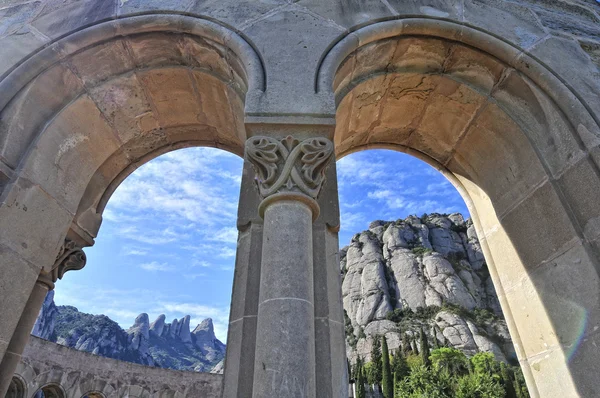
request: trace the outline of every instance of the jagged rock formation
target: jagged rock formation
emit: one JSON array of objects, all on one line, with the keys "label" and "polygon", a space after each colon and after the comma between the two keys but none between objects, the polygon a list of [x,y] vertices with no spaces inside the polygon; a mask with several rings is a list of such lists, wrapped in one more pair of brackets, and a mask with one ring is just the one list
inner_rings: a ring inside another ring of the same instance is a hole
[{"label": "jagged rock formation", "polygon": [[422,328],[426,331],[433,347],[437,344],[455,347],[470,355],[480,351],[492,351],[499,360],[515,360],[515,354],[493,285],[471,220],[464,220],[461,214],[442,215],[433,214],[420,217],[412,216],[393,222],[374,221],[368,230],[354,236],[350,245],[340,250],[343,300],[346,319],[347,352],[352,363],[358,355],[369,361],[373,336],[386,335],[391,351],[401,347],[403,336],[406,344],[413,344],[418,350],[418,344],[410,343]]},{"label": "jagged rock formation", "polygon": [[175,319],[172,323],[165,323],[166,315],[161,315],[150,324],[148,314],[142,313],[136,318],[132,327],[125,331],[115,322],[106,316],[81,313],[73,306],[56,306],[54,302],[54,294],[51,290],[46,298],[35,325],[32,334],[50,341],[80,350],[107,357],[146,365],[181,370],[210,371],[224,359],[225,345],[215,337],[212,319],[208,318],[201,322],[194,331],[190,333],[190,315],[179,320]]}]

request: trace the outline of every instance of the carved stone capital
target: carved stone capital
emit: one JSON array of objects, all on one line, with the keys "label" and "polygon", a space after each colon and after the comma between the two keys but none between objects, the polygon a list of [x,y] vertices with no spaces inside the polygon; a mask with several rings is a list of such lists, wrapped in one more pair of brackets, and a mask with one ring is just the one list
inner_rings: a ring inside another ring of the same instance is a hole
[{"label": "carved stone capital", "polygon": [[86,264],[86,256],[82,248],[78,246],[76,242],[68,238],[67,237],[60,249],[52,269],[50,272],[42,272],[37,280],[40,282],[48,285],[50,290],[54,289],[54,284],[58,279],[62,279],[64,275],[67,271],[83,269]]},{"label": "carved stone capital", "polygon": [[280,140],[270,137],[256,136],[249,138],[246,142],[246,157],[253,164],[257,175],[256,180],[261,197],[265,199],[276,194],[298,194],[305,195],[314,200],[318,195],[325,178],[325,169],[332,157],[334,149],[333,143],[328,139],[320,137],[307,139],[300,141],[290,136]]}]

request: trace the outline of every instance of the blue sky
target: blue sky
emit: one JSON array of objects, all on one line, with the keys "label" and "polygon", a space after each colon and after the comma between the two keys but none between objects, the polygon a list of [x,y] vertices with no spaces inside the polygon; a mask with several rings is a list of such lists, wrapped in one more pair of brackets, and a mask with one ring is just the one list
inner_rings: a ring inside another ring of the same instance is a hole
[{"label": "blue sky", "polygon": [[[190,314],[192,328],[206,317],[213,318],[216,335],[225,343],[230,301],[237,232],[235,226],[242,165],[242,159],[225,151],[209,148],[190,148],[175,151],[159,157],[141,167],[125,180],[112,196],[104,213],[104,220],[94,247],[85,249],[88,260],[84,270],[69,273],[56,285],[55,300],[58,305],[73,305],[83,312],[108,315],[126,329],[130,327],[138,313],[147,312],[152,322],[159,314],[165,314],[168,321]],[[465,204],[453,186],[438,172],[418,159],[401,153],[381,150],[371,150],[350,155],[337,162],[341,212],[340,247],[348,244],[352,235],[367,228],[370,222],[377,219],[392,220],[426,212],[461,212],[468,215]]]}]

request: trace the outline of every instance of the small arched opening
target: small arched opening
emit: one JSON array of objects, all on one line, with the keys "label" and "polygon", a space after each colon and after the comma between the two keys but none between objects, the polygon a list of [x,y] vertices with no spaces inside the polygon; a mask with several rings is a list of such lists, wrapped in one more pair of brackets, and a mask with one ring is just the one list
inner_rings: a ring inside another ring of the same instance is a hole
[{"label": "small arched opening", "polygon": [[44,386],[38,390],[36,392],[33,396],[33,398],[66,398],[66,394],[60,385],[56,384],[49,384]]},{"label": "small arched opening", "polygon": [[27,390],[24,382],[21,378],[17,376],[13,376],[8,390],[5,398],[25,398]]}]

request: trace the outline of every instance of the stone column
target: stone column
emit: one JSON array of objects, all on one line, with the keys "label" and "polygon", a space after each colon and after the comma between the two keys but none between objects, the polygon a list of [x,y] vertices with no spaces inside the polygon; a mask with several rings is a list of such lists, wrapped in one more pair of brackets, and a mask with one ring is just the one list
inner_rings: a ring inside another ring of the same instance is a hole
[{"label": "stone column", "polygon": [[53,267],[50,272],[41,271],[28,300],[10,341],[5,354],[0,363],[0,397],[4,397],[8,389],[15,370],[21,358],[22,353],[26,345],[48,291],[54,289],[54,284],[58,279],[62,279],[65,272],[72,270],[78,270],[84,267],[86,262],[86,258],[84,253],[80,247],[78,247],[74,241],[67,239],[61,248]]},{"label": "stone column", "polygon": [[260,278],[260,289],[258,307],[254,364],[253,397],[316,397],[315,324],[315,303],[313,269],[313,222],[319,217],[319,206],[316,200],[325,179],[325,170],[333,154],[333,144],[325,138],[311,138],[300,142],[289,135],[283,140],[267,137],[251,137],[246,144],[246,157],[256,168],[256,180],[262,201],[259,206],[259,214],[264,218]]}]

